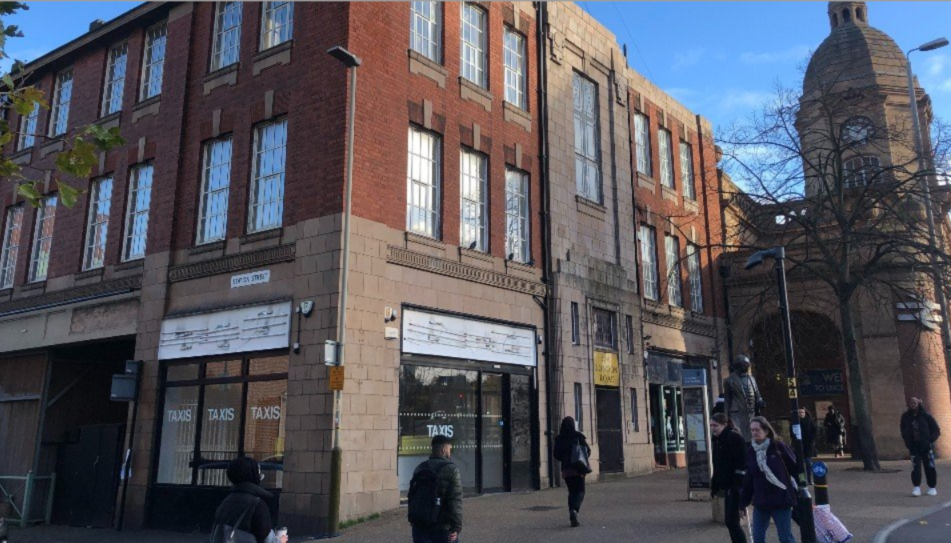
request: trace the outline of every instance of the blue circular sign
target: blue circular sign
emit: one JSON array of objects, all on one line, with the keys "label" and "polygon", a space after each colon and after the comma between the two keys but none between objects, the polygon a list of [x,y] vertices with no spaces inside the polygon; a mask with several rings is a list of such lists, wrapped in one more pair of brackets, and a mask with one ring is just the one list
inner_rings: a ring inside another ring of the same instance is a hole
[{"label": "blue circular sign", "polygon": [[812,471],[814,476],[819,477],[823,477],[827,475],[828,469],[827,465],[824,462],[818,461],[812,464]]}]

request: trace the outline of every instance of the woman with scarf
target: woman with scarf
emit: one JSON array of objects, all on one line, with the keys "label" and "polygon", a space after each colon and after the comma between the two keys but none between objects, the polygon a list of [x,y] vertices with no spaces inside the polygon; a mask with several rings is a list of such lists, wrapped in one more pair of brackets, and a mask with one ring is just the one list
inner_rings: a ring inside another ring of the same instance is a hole
[{"label": "woman with scarf", "polygon": [[571,465],[572,450],[577,445],[583,448],[590,459],[591,450],[586,441],[586,437],[577,430],[576,423],[572,417],[568,416],[563,419],[559,433],[555,440],[553,455],[561,464],[561,473],[569,492],[568,501],[571,527],[579,527],[578,515],[585,496],[585,477],[586,473]]},{"label": "woman with scarf", "polygon": [[781,441],[768,421],[763,417],[753,417],[750,423],[752,441],[746,456],[746,474],[741,494],[741,516],[745,514],[745,508],[752,504],[754,509],[752,523],[753,543],[766,543],[766,534],[771,520],[775,522],[780,543],[796,543],[792,531],[792,514],[796,501],[797,486],[791,475],[796,472],[795,456],[789,447]]}]

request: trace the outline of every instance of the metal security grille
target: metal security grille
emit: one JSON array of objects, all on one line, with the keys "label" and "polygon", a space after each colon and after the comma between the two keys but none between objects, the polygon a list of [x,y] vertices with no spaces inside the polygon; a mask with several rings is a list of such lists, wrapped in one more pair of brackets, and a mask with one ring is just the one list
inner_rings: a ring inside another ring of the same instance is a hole
[{"label": "metal security grille", "polygon": [[595,346],[609,349],[616,350],[617,342],[615,327],[615,313],[600,309],[593,309],[594,331],[594,342]]}]

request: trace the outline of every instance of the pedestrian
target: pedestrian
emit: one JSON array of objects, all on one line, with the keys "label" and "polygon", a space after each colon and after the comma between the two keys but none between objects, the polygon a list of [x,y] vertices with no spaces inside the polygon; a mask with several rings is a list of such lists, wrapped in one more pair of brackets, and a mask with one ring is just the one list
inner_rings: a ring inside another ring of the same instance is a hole
[{"label": "pedestrian", "polygon": [[718,413],[711,416],[710,427],[712,435],[713,463],[714,470],[711,480],[711,498],[718,495],[724,498],[725,506],[725,523],[731,536],[731,543],[747,543],[747,538],[740,521],[740,495],[746,470],[746,453],[747,445],[742,435],[737,432],[733,423],[724,413]]},{"label": "pedestrian", "polygon": [[232,460],[227,467],[227,477],[234,487],[217,509],[214,519],[214,528],[211,541],[215,543],[229,541],[230,532],[237,530],[250,534],[257,543],[287,543],[287,535],[278,536],[273,532],[270,508],[274,496],[260,486],[263,476],[259,465],[254,459],[247,457],[239,457]]},{"label": "pedestrian", "polygon": [[808,409],[800,408],[799,413],[801,437],[805,467],[807,479],[809,484],[813,484],[812,469],[812,460],[815,455],[815,425]]},{"label": "pedestrian", "polygon": [[928,496],[936,496],[937,473],[935,466],[934,444],[940,436],[940,428],[936,420],[925,409],[920,399],[913,397],[908,400],[908,409],[902,416],[900,422],[901,435],[911,456],[913,467],[911,476],[913,485],[913,496],[920,496],[921,473],[923,465],[929,489]]},{"label": "pedestrian", "polygon": [[718,397],[712,409],[712,414],[725,413],[725,401],[724,396],[721,392]]},{"label": "pedestrian", "polygon": [[452,441],[444,435],[435,435],[431,442],[431,455],[429,459],[417,466],[413,474],[408,495],[408,517],[412,527],[412,538],[414,543],[443,543],[458,542],[463,523],[462,508],[462,487],[460,470],[451,460]]},{"label": "pedestrian", "polygon": [[572,462],[575,448],[580,448],[580,452],[584,452],[585,462],[590,458],[591,450],[584,435],[577,430],[576,421],[569,415],[562,420],[560,430],[555,440],[553,455],[561,464],[561,474],[569,491],[568,502],[570,523],[572,527],[580,526],[578,517],[585,495],[585,476],[591,472],[590,468]]},{"label": "pedestrian", "polygon": [[796,469],[796,462],[794,454],[775,432],[765,417],[758,416],[751,419],[750,426],[752,441],[746,455],[746,471],[741,496],[741,517],[746,515],[746,506],[753,505],[752,531],[754,543],[765,543],[767,531],[771,520],[775,523],[780,543],[796,543],[792,531],[792,513],[797,501],[796,497],[797,491],[795,482],[791,475]]},{"label": "pedestrian", "polygon": [[826,440],[827,444],[831,445],[837,458],[844,455],[845,435],[845,420],[843,415],[835,409],[835,407],[830,405],[823,422],[826,433]]}]

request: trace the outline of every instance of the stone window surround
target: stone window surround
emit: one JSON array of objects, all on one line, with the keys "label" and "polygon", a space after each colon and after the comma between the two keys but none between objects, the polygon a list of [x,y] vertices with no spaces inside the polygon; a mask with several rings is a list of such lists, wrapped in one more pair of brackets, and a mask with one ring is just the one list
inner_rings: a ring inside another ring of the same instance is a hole
[{"label": "stone window surround", "polygon": [[468,80],[461,76],[459,77],[460,91],[460,98],[480,104],[487,112],[492,112],[492,103],[494,99],[493,95],[487,90]]},{"label": "stone window surround", "polygon": [[291,54],[294,44],[294,39],[290,40],[269,48],[254,55],[252,59],[252,71],[253,77],[260,75],[260,73],[269,68],[281,65],[289,65],[291,62]]},{"label": "stone window surround", "polygon": [[410,48],[408,49],[409,69],[410,73],[420,75],[428,78],[435,82],[441,88],[445,88],[448,75],[448,71],[445,67]]}]

